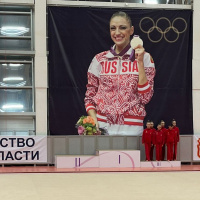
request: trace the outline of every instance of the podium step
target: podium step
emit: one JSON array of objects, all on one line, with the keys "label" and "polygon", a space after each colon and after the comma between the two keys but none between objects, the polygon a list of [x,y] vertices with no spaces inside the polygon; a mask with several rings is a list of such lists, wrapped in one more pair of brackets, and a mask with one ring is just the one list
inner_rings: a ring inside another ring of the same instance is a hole
[{"label": "podium step", "polygon": [[129,168],[140,167],[140,151],[138,150],[103,150],[99,151],[99,167],[102,168]]},{"label": "podium step", "polygon": [[143,161],[145,162],[141,162],[141,168],[155,168],[170,167],[168,168],[173,167],[179,167],[181,166],[181,162],[179,161]]},{"label": "podium step", "polygon": [[58,155],[56,156],[55,157],[55,164],[56,168],[93,168],[91,167],[95,168],[99,167],[99,160],[98,156],[90,155],[92,156],[84,155],[61,155],[63,156]]},{"label": "podium step", "polygon": [[169,167],[167,168],[174,167],[180,167],[182,162],[178,161],[149,161],[141,162],[140,159],[140,151],[138,150],[98,150],[100,151],[96,151],[96,155],[59,155],[55,156],[55,164],[56,168],[133,168],[137,167],[146,168],[154,168]]},{"label": "podium step", "polygon": [[121,168],[129,168],[140,167],[140,151],[138,150],[105,150],[101,151],[101,150],[96,152],[96,155],[90,155],[92,156],[84,155],[59,155],[55,156],[55,164],[57,168]]}]

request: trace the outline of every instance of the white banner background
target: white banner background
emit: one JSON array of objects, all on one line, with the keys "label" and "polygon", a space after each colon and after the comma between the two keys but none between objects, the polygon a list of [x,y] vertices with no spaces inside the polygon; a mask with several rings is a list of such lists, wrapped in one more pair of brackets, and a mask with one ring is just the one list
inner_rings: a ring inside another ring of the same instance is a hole
[{"label": "white banner background", "polygon": [[43,163],[47,162],[47,137],[45,136],[0,136],[0,163],[4,164],[5,163]]},{"label": "white banner background", "polygon": [[197,160],[196,161],[200,160],[200,135],[194,135],[193,138],[193,160]]}]

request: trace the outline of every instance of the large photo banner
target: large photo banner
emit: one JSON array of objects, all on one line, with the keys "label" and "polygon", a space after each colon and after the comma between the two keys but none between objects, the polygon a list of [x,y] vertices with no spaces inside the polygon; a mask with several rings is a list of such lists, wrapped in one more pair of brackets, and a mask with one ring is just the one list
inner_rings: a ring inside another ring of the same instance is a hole
[{"label": "large photo banner", "polygon": [[12,163],[46,163],[47,161],[47,137],[45,136],[0,136],[0,162],[1,164]]},{"label": "large photo banner", "polygon": [[[110,18],[114,12],[119,11],[118,9],[81,8],[53,7],[48,7],[48,34],[49,56],[49,130],[51,135],[77,135],[75,124],[81,116],[86,114],[84,102],[87,80],[87,72],[90,64],[94,56],[99,53],[110,49],[113,43],[110,37],[109,22]],[[124,11],[129,14],[133,23],[134,29],[134,34],[139,35],[143,40],[145,50],[151,54],[155,64],[156,73],[154,81],[154,93],[152,99],[146,106],[146,110],[147,114],[144,120],[144,124],[149,120],[153,120],[155,125],[164,120],[168,126],[172,119],[176,119],[177,125],[180,129],[180,134],[193,134],[192,92],[192,10],[142,10],[128,9]]]}]

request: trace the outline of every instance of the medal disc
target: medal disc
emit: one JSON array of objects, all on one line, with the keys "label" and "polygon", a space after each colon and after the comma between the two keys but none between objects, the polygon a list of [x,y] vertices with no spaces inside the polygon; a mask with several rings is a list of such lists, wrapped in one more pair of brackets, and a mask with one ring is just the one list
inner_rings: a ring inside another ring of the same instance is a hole
[{"label": "medal disc", "polygon": [[137,46],[139,45],[143,46],[143,42],[141,38],[138,36],[134,36],[130,43],[130,44],[133,49]]}]

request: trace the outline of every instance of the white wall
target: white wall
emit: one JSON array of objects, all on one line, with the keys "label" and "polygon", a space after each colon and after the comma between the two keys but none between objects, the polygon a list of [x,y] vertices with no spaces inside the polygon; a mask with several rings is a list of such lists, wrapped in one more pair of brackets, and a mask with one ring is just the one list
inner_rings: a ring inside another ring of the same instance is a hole
[{"label": "white wall", "polygon": [[193,67],[193,78],[192,76],[193,84],[193,112],[194,134],[200,134],[200,1],[198,0],[194,0],[193,9],[194,9],[193,24]]},{"label": "white wall", "polygon": [[35,11],[34,15],[35,17],[34,21],[35,29],[35,99],[36,119],[36,134],[39,135],[46,135],[47,133],[47,62],[46,35],[46,0],[36,0],[35,3]]}]

